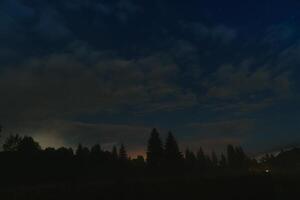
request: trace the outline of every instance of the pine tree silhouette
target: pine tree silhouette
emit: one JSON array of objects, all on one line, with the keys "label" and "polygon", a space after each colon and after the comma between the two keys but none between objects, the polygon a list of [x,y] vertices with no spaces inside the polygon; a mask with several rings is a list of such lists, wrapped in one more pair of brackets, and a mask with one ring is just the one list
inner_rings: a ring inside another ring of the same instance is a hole
[{"label": "pine tree silhouette", "polygon": [[207,160],[206,162],[206,157],[202,148],[200,147],[198,151],[197,152],[197,156],[196,154],[197,160],[197,164],[199,169],[202,171],[205,169],[207,164],[206,165]]},{"label": "pine tree silhouette", "polygon": [[236,147],[235,150],[236,157],[237,163],[237,167],[242,168],[247,168],[248,166],[248,161],[249,161],[245,153],[244,154],[244,149],[243,151],[242,147],[238,146],[240,147]]},{"label": "pine tree silhouette", "polygon": [[236,168],[237,164],[236,156],[234,147],[232,145],[228,145],[227,148],[227,152],[228,166],[231,168]]},{"label": "pine tree silhouette", "polygon": [[114,160],[118,160],[119,157],[117,147],[115,146],[113,146],[111,154],[113,159]]},{"label": "pine tree silhouette", "polygon": [[98,155],[101,153],[101,146],[98,144],[94,145],[91,149],[91,154]]},{"label": "pine tree silhouette", "polygon": [[94,145],[91,149],[91,157],[93,161],[98,162],[102,159],[102,153],[101,146],[98,144]]},{"label": "pine tree silhouette", "polygon": [[82,154],[83,150],[83,146],[80,144],[79,144],[76,150],[76,154],[75,152],[76,156],[80,157]]},{"label": "pine tree silhouette", "polygon": [[182,155],[179,149],[178,143],[177,142],[172,133],[173,132],[169,132],[165,143],[164,158],[167,165],[175,167],[179,165],[182,159]]},{"label": "pine tree silhouette", "polygon": [[232,169],[245,169],[249,166],[248,165],[250,162],[246,155],[241,147],[235,147],[231,145],[228,145],[227,150],[228,166]]},{"label": "pine tree silhouette", "polygon": [[84,160],[88,159],[88,158],[90,154],[90,152],[88,148],[86,147],[84,147],[80,144],[79,144],[76,151],[76,155],[79,159],[83,159]]},{"label": "pine tree silhouette", "polygon": [[162,142],[159,135],[158,131],[155,129],[153,129],[151,133],[150,139],[148,140],[147,151],[147,163],[149,167],[154,168],[160,167],[162,165],[163,157],[163,147]]},{"label": "pine tree silhouette", "polygon": [[184,159],[185,157],[185,166],[187,170],[191,169],[195,169],[196,168],[197,160],[196,155],[193,153],[195,152],[193,152],[188,149],[186,149]]},{"label": "pine tree silhouette", "polygon": [[124,145],[122,143],[119,150],[119,159],[120,161],[124,161],[128,160],[128,157],[127,152]]},{"label": "pine tree silhouette", "polygon": [[226,168],[227,164],[226,156],[222,153],[221,155],[220,164],[221,169],[222,168]]},{"label": "pine tree silhouette", "polygon": [[212,165],[214,168],[218,167],[219,163],[218,158],[215,152],[216,151],[212,151],[212,155],[211,159]]}]

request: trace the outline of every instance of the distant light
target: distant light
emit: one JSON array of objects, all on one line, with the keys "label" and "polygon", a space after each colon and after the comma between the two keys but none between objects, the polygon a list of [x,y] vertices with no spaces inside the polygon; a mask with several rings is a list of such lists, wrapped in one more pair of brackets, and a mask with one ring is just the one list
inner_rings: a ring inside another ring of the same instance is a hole
[{"label": "distant light", "polygon": [[267,169],[268,170],[265,170],[266,173],[270,173],[271,171]]}]

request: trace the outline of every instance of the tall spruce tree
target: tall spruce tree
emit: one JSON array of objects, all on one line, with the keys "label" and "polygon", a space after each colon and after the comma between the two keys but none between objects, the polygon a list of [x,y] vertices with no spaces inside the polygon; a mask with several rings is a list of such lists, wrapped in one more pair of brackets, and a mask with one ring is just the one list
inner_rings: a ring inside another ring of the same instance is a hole
[{"label": "tall spruce tree", "polygon": [[197,161],[196,155],[193,153],[195,152],[193,152],[188,149],[186,149],[185,154],[185,167],[188,169],[186,170],[193,169],[196,167]]},{"label": "tall spruce tree", "polygon": [[179,149],[179,147],[177,142],[175,138],[172,133],[173,132],[169,132],[166,140],[165,145],[164,156],[166,164],[174,166],[175,165],[179,164],[182,159],[182,155]]},{"label": "tall spruce tree", "polygon": [[112,155],[112,159],[116,161],[116,159],[117,161],[119,157],[117,147],[115,146],[113,146],[111,154]]},{"label": "tall spruce tree", "polygon": [[220,162],[220,166],[221,168],[225,168],[227,165],[227,161],[226,157],[222,152]]},{"label": "tall spruce tree", "polygon": [[236,155],[235,149],[233,145],[228,145],[227,148],[227,152],[228,166],[231,168],[236,168],[237,164]]},{"label": "tall spruce tree", "polygon": [[196,158],[197,157],[198,168],[202,170],[205,168],[206,168],[206,157],[202,148],[201,146],[197,152]]},{"label": "tall spruce tree", "polygon": [[124,161],[128,160],[128,157],[127,152],[124,145],[122,143],[119,150],[119,159],[120,161]]},{"label": "tall spruce tree", "polygon": [[211,160],[213,168],[214,167],[218,167],[219,163],[218,158],[215,152],[216,151],[212,151],[212,155]]},{"label": "tall spruce tree", "polygon": [[94,145],[91,149],[91,154],[93,155],[97,155],[98,156],[101,152],[101,146],[98,144]]},{"label": "tall spruce tree", "polygon": [[78,156],[81,156],[83,150],[83,146],[80,144],[79,144],[76,150],[76,154],[75,152],[76,156],[80,157]]},{"label": "tall spruce tree", "polygon": [[94,161],[99,161],[101,159],[102,149],[101,151],[101,146],[98,144],[94,145],[91,149],[91,156]]},{"label": "tall spruce tree", "polygon": [[228,166],[233,169],[238,169],[247,168],[248,166],[249,160],[241,147],[235,147],[231,145],[228,145],[227,150]]},{"label": "tall spruce tree", "polygon": [[237,167],[240,168],[247,168],[248,166],[249,160],[244,152],[244,151],[241,146],[239,146],[235,148],[235,151],[237,163]]},{"label": "tall spruce tree", "polygon": [[150,137],[148,141],[147,148],[147,163],[149,167],[158,167],[162,165],[163,157],[163,145],[158,132],[157,129],[153,129],[151,133]]}]

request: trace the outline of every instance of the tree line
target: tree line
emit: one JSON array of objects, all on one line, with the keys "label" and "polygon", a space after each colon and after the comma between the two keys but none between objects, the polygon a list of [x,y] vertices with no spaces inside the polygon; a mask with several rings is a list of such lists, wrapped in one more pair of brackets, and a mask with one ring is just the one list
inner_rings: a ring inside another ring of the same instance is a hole
[{"label": "tree line", "polygon": [[[31,199],[44,199],[55,194],[60,197],[76,199],[92,199],[111,198],[121,199],[126,196],[150,199],[161,197],[165,199],[182,199],[201,196],[202,199],[258,199],[262,197],[271,197],[285,197],[291,190],[278,190],[274,191],[274,187],[283,183],[273,181],[272,177],[266,175],[266,170],[275,165],[282,164],[286,167],[290,160],[297,162],[294,166],[299,166],[300,160],[293,159],[300,156],[300,149],[289,152],[283,152],[279,156],[265,155],[260,163],[246,155],[242,148],[238,146],[228,145],[225,153],[218,155],[214,151],[207,155],[200,146],[197,151],[181,150],[176,139],[170,131],[164,141],[157,130],[153,128],[147,143],[145,159],[142,155],[133,159],[129,156],[125,145],[115,146],[110,150],[103,150],[99,144],[89,147],[79,144],[76,149],[63,147],[54,149],[50,147],[42,149],[38,142],[29,136],[11,135],[4,139],[3,149],[0,153],[0,169],[1,175],[0,188],[1,196],[11,196],[15,199],[26,196]],[[32,187],[37,191],[38,198],[28,197],[33,194]],[[288,183],[290,188],[294,187],[298,190],[294,183]],[[255,176],[262,171],[264,176]],[[15,188],[23,188],[15,193]]]},{"label": "tree line", "polygon": [[[44,149],[30,136],[11,135],[6,138],[3,145],[3,150],[0,154],[0,159],[4,160],[8,160],[7,167],[12,163],[16,164],[23,160],[22,166],[30,165],[28,168],[36,168],[36,165],[56,171],[61,170],[54,165],[60,163],[62,171],[67,166],[77,171],[77,174],[81,174],[80,170],[92,171],[99,169],[110,173],[111,171],[118,172],[126,170],[132,170],[136,173],[141,172],[145,173],[145,171],[154,172],[157,174],[164,173],[182,174],[194,172],[198,174],[204,174],[208,172],[225,171],[247,171],[253,161],[246,155],[241,147],[235,147],[232,145],[228,145],[226,154],[217,155],[214,151],[209,155],[205,154],[201,146],[196,152],[186,149],[183,153],[180,149],[177,141],[172,132],[169,132],[165,141],[162,140],[157,129],[152,129],[147,145],[146,158],[142,156],[132,159],[128,155],[125,145],[121,143],[120,147],[114,146],[111,151],[103,150],[98,143],[90,148],[79,144],[75,151],[71,148],[62,147],[57,149],[49,147]],[[13,160],[14,157],[20,160]]]}]

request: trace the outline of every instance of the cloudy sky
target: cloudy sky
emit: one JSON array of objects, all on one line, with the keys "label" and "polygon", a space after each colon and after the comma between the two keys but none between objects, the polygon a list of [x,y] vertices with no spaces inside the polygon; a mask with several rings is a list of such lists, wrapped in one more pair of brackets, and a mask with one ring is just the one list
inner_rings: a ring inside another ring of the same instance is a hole
[{"label": "cloudy sky", "polygon": [[299,95],[300,83],[298,79],[300,72],[300,2],[296,0],[246,0],[242,1],[198,0],[183,1],[179,0],[47,0],[0,0],[0,122],[4,128],[4,134],[15,133],[31,135],[44,146],[75,146],[80,142],[86,145],[98,143],[107,148],[115,144],[125,143],[131,152],[142,152],[151,128],[156,127],[164,134],[169,130],[173,131],[182,145],[196,148],[200,145],[207,149],[220,149],[229,143],[243,145],[248,152],[254,153],[282,146],[300,143],[300,100]]}]

